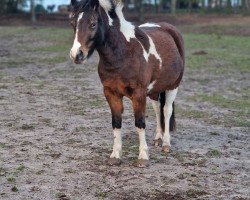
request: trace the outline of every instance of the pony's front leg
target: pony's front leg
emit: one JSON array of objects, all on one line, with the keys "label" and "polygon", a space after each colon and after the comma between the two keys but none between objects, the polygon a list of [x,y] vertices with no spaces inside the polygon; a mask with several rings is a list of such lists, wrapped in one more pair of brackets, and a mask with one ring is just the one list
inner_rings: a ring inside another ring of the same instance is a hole
[{"label": "pony's front leg", "polygon": [[133,106],[135,119],[135,124],[139,137],[139,143],[140,141],[139,149],[139,153],[137,165],[139,167],[147,167],[149,164],[149,159],[148,148],[145,136],[145,120],[146,100],[146,96],[143,92],[139,91],[135,91],[133,96],[132,99]]},{"label": "pony's front leg", "polygon": [[107,100],[109,104],[111,110],[112,116],[112,121],[113,133],[114,137],[113,150],[109,160],[108,161],[109,164],[112,165],[119,165],[121,164],[122,146],[122,137],[121,133],[122,117],[123,109],[122,96],[118,94],[109,88],[105,87],[104,88],[104,93]]}]

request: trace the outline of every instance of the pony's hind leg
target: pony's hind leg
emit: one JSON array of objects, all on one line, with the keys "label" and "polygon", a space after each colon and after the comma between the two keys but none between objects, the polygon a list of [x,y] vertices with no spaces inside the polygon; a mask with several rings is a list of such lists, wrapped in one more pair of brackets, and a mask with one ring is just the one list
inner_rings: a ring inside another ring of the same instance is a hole
[{"label": "pony's hind leg", "polygon": [[163,138],[162,151],[167,152],[171,151],[170,150],[170,145],[171,147],[170,140],[170,120],[173,113],[173,104],[177,94],[178,88],[175,89],[170,91],[166,91],[166,102],[164,108],[165,126],[165,130],[163,136]]},{"label": "pony's hind leg", "polygon": [[157,122],[156,129],[156,133],[154,141],[155,146],[160,146],[162,141],[162,136],[163,130],[161,126],[161,122],[160,119],[161,121],[160,114],[161,116],[160,111],[160,103],[161,102],[157,101],[152,100],[152,105],[156,115],[156,124]]}]

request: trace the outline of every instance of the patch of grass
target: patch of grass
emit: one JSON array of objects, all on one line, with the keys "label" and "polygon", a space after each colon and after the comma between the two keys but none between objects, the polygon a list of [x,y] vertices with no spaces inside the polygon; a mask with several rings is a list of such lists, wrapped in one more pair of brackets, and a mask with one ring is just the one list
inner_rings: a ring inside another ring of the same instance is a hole
[{"label": "patch of grass", "polygon": [[103,191],[99,188],[97,188],[95,192],[95,197],[99,198],[97,199],[100,200],[105,199],[107,196],[107,192]]},{"label": "patch of grass", "polygon": [[12,192],[18,192],[19,191],[17,187],[15,186],[14,185],[11,189]]},{"label": "patch of grass", "polygon": [[15,83],[24,83],[28,81],[24,78],[25,77],[20,76],[19,76],[15,78]]},{"label": "patch of grass", "polygon": [[21,35],[30,33],[31,29],[32,29],[31,27],[19,26],[13,26],[5,27],[7,26],[4,26],[0,27],[0,37],[5,38],[9,38],[10,36],[17,35]]},{"label": "patch of grass", "polygon": [[139,151],[139,143],[138,138],[134,139],[132,138],[128,138],[130,139],[125,139],[124,141],[123,150],[123,154],[124,156],[129,155],[133,157],[128,158],[132,161],[133,161],[135,157],[133,156],[138,155]]},{"label": "patch of grass", "polygon": [[37,175],[41,175],[45,173],[45,170],[38,170],[38,171],[34,173]]},{"label": "patch of grass", "polygon": [[[184,38],[186,46],[187,51],[186,58],[187,71],[198,70],[203,69],[213,73],[225,73],[230,74],[233,72],[243,73],[246,72],[250,72],[250,59],[248,53],[250,49],[250,42],[247,37],[223,36],[217,37],[219,36],[215,34],[211,35],[205,34],[184,34]],[[193,55],[192,53],[196,51],[202,51],[208,52],[206,55]]]},{"label": "patch of grass", "polygon": [[4,143],[0,143],[0,148],[6,148],[6,144]]},{"label": "patch of grass", "polygon": [[78,126],[80,127],[76,127],[73,132],[78,132],[76,133],[82,132],[86,132],[84,131],[89,130],[89,128],[84,126]]},{"label": "patch of grass", "polygon": [[25,167],[22,163],[21,165],[16,168],[16,170],[21,172],[24,171]]},{"label": "patch of grass", "polygon": [[206,194],[208,193],[202,190],[192,189],[190,189],[186,191],[186,193],[187,197],[192,198],[197,198],[204,195],[208,195]]},{"label": "patch of grass", "polygon": [[219,108],[228,109],[228,113],[226,114],[221,114],[225,116],[223,118],[214,120],[214,122],[212,118],[211,122],[218,123],[218,122],[223,123],[226,125],[229,125],[250,127],[250,99],[248,98],[238,98],[230,99],[218,94],[211,95],[207,95],[201,94],[200,95],[192,96],[187,98],[188,101],[201,102],[208,102],[214,105]]},{"label": "patch of grass", "polygon": [[21,129],[26,130],[34,130],[35,129],[34,125],[30,124],[23,124],[21,127]]},{"label": "patch of grass", "polygon": [[178,116],[186,118],[195,118],[193,119],[202,118],[207,118],[211,117],[211,114],[210,113],[201,111],[195,110],[189,107],[187,108],[176,107],[176,112]]},{"label": "patch of grass", "polygon": [[99,107],[104,106],[105,102],[103,100],[99,99],[92,99],[89,101],[89,105],[92,107]]},{"label": "patch of grass", "polygon": [[213,136],[216,136],[221,135],[217,132],[209,132],[209,134]]},{"label": "patch of grass", "polygon": [[7,169],[3,167],[0,167],[0,176],[4,176],[7,172]]},{"label": "patch of grass", "polygon": [[250,99],[246,98],[238,99],[230,99],[223,97],[225,96],[219,95],[213,94],[215,95],[198,95],[190,97],[188,98],[195,101],[200,101],[205,102],[203,101],[209,102],[216,105],[224,108],[235,109],[241,110],[245,110],[248,112],[249,112],[250,106]]},{"label": "patch of grass", "polygon": [[212,157],[220,157],[221,156],[221,152],[219,150],[210,148],[206,154],[207,156]]},{"label": "patch of grass", "polygon": [[173,153],[172,156],[180,162],[183,163],[185,160],[185,158],[183,154],[176,152],[177,153]]},{"label": "patch of grass", "polygon": [[15,178],[13,176],[9,176],[7,179],[8,182],[15,182]]},{"label": "patch of grass", "polygon": [[8,89],[8,86],[4,84],[1,84],[0,87],[0,89]]},{"label": "patch of grass", "polygon": [[45,52],[66,52],[64,53],[68,52],[71,47],[70,45],[72,44],[68,43],[61,43],[57,44],[58,43],[48,46],[41,47],[33,49],[31,50],[34,50],[38,52],[42,52],[40,51]]},{"label": "patch of grass", "polygon": [[40,60],[40,62],[48,64],[55,64],[62,63],[67,61],[67,59],[65,55],[61,55],[63,56],[56,56],[49,58],[44,58]]}]

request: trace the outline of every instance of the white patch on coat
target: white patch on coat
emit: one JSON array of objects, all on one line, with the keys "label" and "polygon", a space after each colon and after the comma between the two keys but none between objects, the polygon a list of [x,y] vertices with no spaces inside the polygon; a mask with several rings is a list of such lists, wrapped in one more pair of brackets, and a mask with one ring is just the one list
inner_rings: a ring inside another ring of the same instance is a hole
[{"label": "white patch on coat", "polygon": [[146,23],[139,26],[140,27],[162,27],[160,25],[152,23]]},{"label": "white patch on coat", "polygon": [[122,140],[121,129],[116,129],[116,127],[113,131],[114,136],[113,151],[110,157],[111,158],[115,158],[120,159],[122,154]]},{"label": "white patch on coat", "polygon": [[111,2],[108,0],[99,0],[100,6],[106,11],[110,11],[112,8]]},{"label": "white patch on coat", "polygon": [[151,54],[155,56],[157,60],[158,59],[160,63],[160,70],[162,67],[162,60],[156,49],[155,45],[151,37],[149,36],[148,35],[150,45],[149,54],[150,55]]},{"label": "white patch on coat", "polygon": [[168,91],[166,91],[166,102],[164,108],[165,125],[165,132],[164,132],[162,140],[163,140],[163,146],[171,146],[170,141],[169,125],[171,116],[173,111],[173,109],[172,105],[176,97],[176,96],[178,89],[177,87],[176,89]]},{"label": "white patch on coat", "polygon": [[147,88],[148,89],[147,92],[151,92],[149,91],[152,90],[154,85],[156,82],[156,80],[152,82],[152,84],[151,82]]},{"label": "white patch on coat", "polygon": [[106,14],[108,18],[109,24],[111,27],[113,24],[113,19],[110,17],[109,12],[112,8],[112,6],[109,0],[99,0],[100,6],[104,9]]},{"label": "white patch on coat", "polygon": [[145,136],[145,129],[141,129],[137,128],[137,133],[138,131],[140,145],[139,146],[139,154],[138,159],[143,159],[147,160],[149,159],[148,148]]},{"label": "white patch on coat", "polygon": [[120,30],[121,32],[125,37],[128,42],[130,42],[131,37],[132,38],[136,38],[135,35],[135,26],[131,23],[125,20],[127,19],[124,18],[123,11],[122,13],[123,6],[122,4],[118,4],[116,7],[116,13],[119,19],[120,23]]},{"label": "white patch on coat", "polygon": [[108,16],[109,24],[111,26],[113,26],[113,20],[110,16],[108,12],[109,11],[105,11],[107,16]]},{"label": "white patch on coat", "polygon": [[155,140],[162,139],[162,129],[160,121],[160,103],[161,102],[152,100],[153,109],[154,109],[156,116],[156,123],[157,121],[156,131]]},{"label": "white patch on coat", "polygon": [[149,58],[150,55],[154,55],[157,60],[159,60],[160,64],[159,65],[160,70],[162,67],[162,60],[156,49],[155,45],[151,37],[147,35],[149,40],[150,48],[149,47],[149,52],[146,51],[144,47],[141,43],[142,42],[139,42],[142,47],[143,51],[143,55],[146,61],[148,62]]}]

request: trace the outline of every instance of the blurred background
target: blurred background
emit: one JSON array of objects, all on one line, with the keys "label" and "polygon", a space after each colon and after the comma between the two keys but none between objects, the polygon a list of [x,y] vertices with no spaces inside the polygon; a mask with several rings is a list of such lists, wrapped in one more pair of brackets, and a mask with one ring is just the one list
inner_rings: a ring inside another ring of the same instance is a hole
[{"label": "blurred background", "polygon": [[177,133],[172,135],[172,152],[166,156],[153,147],[155,127],[155,115],[149,102],[147,113],[147,139],[150,149],[151,165],[149,169],[138,169],[132,166],[138,155],[138,138],[134,128],[134,121],[130,101],[125,99],[125,112],[123,116],[124,157],[122,166],[115,168],[108,167],[105,161],[111,152],[113,137],[111,133],[111,117],[108,105],[103,94],[97,71],[98,57],[97,52],[83,65],[76,65],[69,59],[69,52],[73,44],[74,34],[68,19],[70,0],[0,0],[0,178],[0,199],[83,199],[129,199],[229,199],[238,200],[249,199],[249,184],[250,96],[250,0],[149,0],[125,1],[125,13],[126,19],[135,23],[164,21],[175,25],[182,33],[185,43],[186,54],[185,71],[175,103],[177,123]]},{"label": "blurred background", "polygon": [[[241,14],[246,15],[250,13],[250,0],[126,0],[124,2],[125,6],[125,10],[128,14],[129,18],[133,19],[141,22],[147,19],[155,19],[159,20],[169,14],[173,17],[180,14],[194,13],[198,14]],[[12,20],[8,18],[28,19],[29,15],[33,22],[37,21],[51,20],[55,20],[59,21],[64,19],[67,19],[67,15],[70,9],[69,0],[0,0],[0,14],[7,18],[2,18],[1,23],[4,23],[3,20]]]}]

